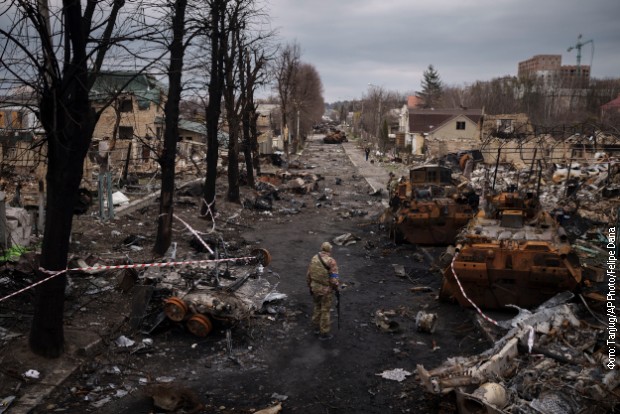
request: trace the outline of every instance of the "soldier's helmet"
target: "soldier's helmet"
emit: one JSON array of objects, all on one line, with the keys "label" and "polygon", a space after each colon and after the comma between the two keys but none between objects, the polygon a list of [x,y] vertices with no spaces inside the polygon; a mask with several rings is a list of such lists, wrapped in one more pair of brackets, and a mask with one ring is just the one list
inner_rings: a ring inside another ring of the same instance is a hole
[{"label": "soldier's helmet", "polygon": [[328,242],[323,242],[321,246],[321,250],[327,252],[331,252],[332,248],[332,245]]}]

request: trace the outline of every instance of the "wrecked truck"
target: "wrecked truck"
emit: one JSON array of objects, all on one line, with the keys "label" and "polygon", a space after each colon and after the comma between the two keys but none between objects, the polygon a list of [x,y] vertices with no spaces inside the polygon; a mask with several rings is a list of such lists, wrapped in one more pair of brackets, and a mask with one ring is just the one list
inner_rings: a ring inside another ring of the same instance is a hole
[{"label": "wrecked truck", "polygon": [[436,165],[425,165],[412,168],[408,178],[403,177],[399,180],[388,184],[389,196],[389,206],[384,215],[384,219],[388,224],[389,236],[397,243],[406,241],[413,244],[440,245],[452,244],[461,228],[466,225],[474,215],[478,205],[478,197],[473,189],[465,183],[459,185],[457,181],[452,178],[452,171],[447,167]]},{"label": "wrecked truck", "polygon": [[543,210],[536,194],[510,188],[496,194],[490,193],[486,198],[484,206],[460,233],[454,249],[449,249],[444,263],[450,262],[443,271],[443,280],[440,292],[440,299],[457,301],[463,307],[473,307],[472,302],[481,307],[489,309],[498,309],[510,305],[528,308],[537,306],[561,291],[573,291],[581,284],[582,276],[579,259],[572,247],[564,230],[550,214]]}]

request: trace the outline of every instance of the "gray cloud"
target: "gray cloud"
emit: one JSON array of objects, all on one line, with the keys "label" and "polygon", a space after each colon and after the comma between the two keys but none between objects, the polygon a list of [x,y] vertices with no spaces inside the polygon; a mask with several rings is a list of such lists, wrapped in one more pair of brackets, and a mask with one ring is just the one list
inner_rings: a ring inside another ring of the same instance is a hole
[{"label": "gray cloud", "polygon": [[578,34],[583,33],[583,41],[594,39],[594,53],[592,61],[592,44],[582,47],[582,65],[592,64],[592,77],[620,77],[620,28],[616,22],[620,13],[620,3],[616,0],[592,0],[588,2],[573,0],[474,0],[466,2],[454,0],[338,0],[270,0],[269,7],[273,27],[278,29],[282,42],[297,41],[301,47],[303,60],[314,65],[321,75],[327,101],[358,98],[366,91],[369,82],[389,89],[405,92],[419,89],[423,71],[431,64],[435,66],[444,82],[449,85],[460,85],[507,75],[516,75],[518,62],[539,54],[561,54],[563,64],[576,64],[576,50],[567,53],[568,47],[576,44]]}]

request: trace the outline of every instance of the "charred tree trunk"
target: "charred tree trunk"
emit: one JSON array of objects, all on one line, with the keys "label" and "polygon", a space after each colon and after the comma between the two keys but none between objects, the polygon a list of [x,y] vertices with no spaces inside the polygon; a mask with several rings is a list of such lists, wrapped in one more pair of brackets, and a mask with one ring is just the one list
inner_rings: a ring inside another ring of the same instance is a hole
[{"label": "charred tree trunk", "polygon": [[250,120],[254,113],[252,101],[247,103],[246,108],[243,112],[242,117],[243,141],[243,150],[247,174],[248,185],[253,189],[255,185],[254,170],[254,163],[253,158],[255,145],[252,141]]},{"label": "charred tree trunk", "polygon": [[[41,120],[48,135],[48,168],[46,177],[47,187],[47,207],[43,241],[40,258],[40,268],[53,272],[66,269],[74,207],[83,173],[83,162],[89,147],[96,119],[89,102],[87,58],[85,53],[87,36],[83,29],[79,2],[66,2],[65,9],[68,49],[74,52],[70,62],[66,62],[62,77],[51,80],[43,92],[40,103]],[[50,358],[59,357],[64,351],[64,341],[63,318],[66,277],[63,273],[35,288],[34,314],[29,339],[29,345],[34,353]],[[47,273],[37,272],[37,279],[48,277]]]},{"label": "charred tree trunk", "polygon": [[242,60],[241,81],[241,89],[243,92],[244,102],[244,106],[242,114],[243,147],[248,178],[248,185],[253,189],[255,185],[255,179],[254,170],[258,175],[260,171],[258,156],[257,130],[256,126],[257,118],[256,107],[254,101],[254,92],[256,83],[265,63],[264,54],[260,53],[254,52],[254,67],[252,67],[252,58],[247,48],[244,48],[244,55]]},{"label": "charred tree trunk", "polygon": [[173,39],[170,46],[171,60],[169,70],[169,92],[164,111],[165,115],[164,147],[160,162],[162,173],[162,183],[160,199],[160,207],[158,219],[158,228],[153,253],[163,255],[171,244],[172,232],[173,206],[174,178],[175,169],[176,147],[178,136],[179,105],[182,88],[182,75],[184,51],[183,38],[185,30],[185,15],[187,0],[176,0],[173,21]]},{"label": "charred tree trunk", "polygon": [[258,177],[261,173],[260,164],[260,158],[258,142],[258,134],[257,121],[258,115],[255,109],[250,119],[250,136],[252,148],[253,158],[252,160],[255,168],[256,174]]},{"label": "charred tree trunk", "polygon": [[218,127],[221,108],[222,93],[224,77],[223,72],[224,50],[226,46],[226,36],[224,28],[226,0],[215,0],[211,3],[210,20],[208,30],[211,43],[211,56],[210,79],[208,90],[209,98],[206,110],[207,144],[207,169],[204,188],[204,198],[200,213],[208,219],[212,219],[212,215],[217,211],[215,202],[218,153]]},{"label": "charred tree trunk", "polygon": [[230,125],[229,134],[228,159],[228,186],[227,199],[229,202],[240,203],[239,176],[239,147],[238,143],[239,139],[239,132],[238,121],[234,126]]},{"label": "charred tree trunk", "polygon": [[[227,170],[228,182],[227,200],[230,202],[240,203],[239,177],[239,149],[240,121],[239,111],[244,107],[244,92],[240,85],[244,76],[243,69],[243,55],[241,37],[241,25],[239,21],[239,9],[237,7],[229,14],[227,43],[226,54],[224,60],[224,70],[225,74],[224,89],[224,99],[226,110],[227,121],[229,128],[228,159],[228,166]],[[239,96],[236,96],[236,90],[240,90]],[[236,84],[238,79],[240,84]]]}]

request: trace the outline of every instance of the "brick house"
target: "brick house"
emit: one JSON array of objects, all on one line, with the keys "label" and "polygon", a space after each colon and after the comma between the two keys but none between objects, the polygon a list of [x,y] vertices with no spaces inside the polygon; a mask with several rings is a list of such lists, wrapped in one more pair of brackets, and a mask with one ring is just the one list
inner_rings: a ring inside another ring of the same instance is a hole
[{"label": "brick house", "polygon": [[92,149],[89,158],[92,163],[96,161],[107,154],[109,166],[113,172],[120,169],[128,156],[131,168],[136,172],[146,172],[156,169],[155,153],[160,150],[163,136],[163,121],[167,89],[151,75],[132,72],[107,72],[100,75],[93,86],[90,96],[93,107],[98,110],[109,104],[103,111],[93,133]]}]

